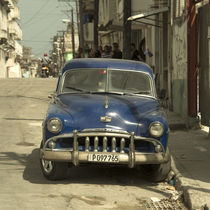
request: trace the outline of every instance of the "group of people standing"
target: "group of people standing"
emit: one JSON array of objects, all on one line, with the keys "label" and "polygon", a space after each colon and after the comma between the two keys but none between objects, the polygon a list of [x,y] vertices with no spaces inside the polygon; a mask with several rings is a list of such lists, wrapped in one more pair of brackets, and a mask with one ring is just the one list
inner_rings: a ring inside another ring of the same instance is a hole
[{"label": "group of people standing", "polygon": [[[98,50],[90,49],[88,49],[87,53],[88,53],[87,57],[90,58],[109,58],[118,59],[122,59],[123,55],[121,50],[119,48],[118,42],[117,44],[116,42],[112,44],[114,45],[112,46],[105,45],[103,49],[101,46],[100,46]],[[136,48],[135,44],[133,42],[131,45],[131,58],[129,59],[139,61],[144,61],[144,57],[143,59],[140,53]],[[82,56],[82,49],[80,48],[78,52],[77,58],[81,58]]]},{"label": "group of people standing", "polygon": [[98,50],[95,51],[95,50],[91,48],[91,49],[88,50],[88,58],[109,58],[122,59],[122,52],[119,48],[119,47],[118,43],[113,43],[113,47],[111,46],[106,45],[105,44],[104,49],[100,46]]}]

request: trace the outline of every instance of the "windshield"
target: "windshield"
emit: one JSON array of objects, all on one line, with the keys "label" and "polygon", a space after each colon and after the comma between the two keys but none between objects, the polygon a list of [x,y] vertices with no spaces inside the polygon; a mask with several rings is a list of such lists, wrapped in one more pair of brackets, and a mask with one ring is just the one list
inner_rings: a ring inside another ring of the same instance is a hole
[{"label": "windshield", "polygon": [[64,78],[61,90],[62,93],[77,93],[81,92],[96,93],[109,93],[130,94],[141,94],[154,96],[152,85],[151,78],[148,74],[140,72],[135,71],[123,70],[101,69],[78,69],[74,70],[70,70],[66,72]]}]

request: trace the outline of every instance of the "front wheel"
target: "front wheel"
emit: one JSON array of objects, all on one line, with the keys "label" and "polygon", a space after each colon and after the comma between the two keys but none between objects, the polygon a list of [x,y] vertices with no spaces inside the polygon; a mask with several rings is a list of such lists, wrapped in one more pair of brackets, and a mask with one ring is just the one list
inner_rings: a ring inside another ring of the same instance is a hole
[{"label": "front wheel", "polygon": [[159,182],[164,181],[168,176],[168,175],[171,170],[171,158],[169,158],[168,162],[160,164],[143,165],[142,164],[141,169],[146,178],[150,180],[150,181]]},{"label": "front wheel", "polygon": [[68,163],[60,162],[51,161],[45,160],[41,158],[40,160],[40,164],[42,172],[45,177],[50,180],[61,180],[66,178],[67,171],[68,167]]},{"label": "front wheel", "polygon": [[[49,180],[61,180],[66,178],[68,166],[68,163],[62,162],[58,162],[42,159],[44,158],[40,158],[40,165],[43,175]],[[43,142],[41,142],[40,149],[40,151],[43,147]]]}]

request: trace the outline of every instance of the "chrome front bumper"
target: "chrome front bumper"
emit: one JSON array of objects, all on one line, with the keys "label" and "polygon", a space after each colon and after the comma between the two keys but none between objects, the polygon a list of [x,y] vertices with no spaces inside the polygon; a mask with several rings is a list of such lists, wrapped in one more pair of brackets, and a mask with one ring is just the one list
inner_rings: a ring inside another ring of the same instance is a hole
[{"label": "chrome front bumper", "polygon": [[[158,140],[151,138],[147,138],[136,136],[133,132],[129,134],[130,133],[120,131],[116,132],[117,131],[103,131],[101,132],[89,130],[84,131],[79,133],[76,131],[73,132],[73,134],[64,134],[56,136],[47,140],[43,146],[40,150],[40,158],[47,160],[57,161],[62,162],[72,162],[76,167],[81,163],[94,163],[88,161],[88,154],[95,154],[118,155],[119,159],[119,163],[109,163],[112,164],[122,164],[127,165],[132,169],[135,165],[146,164],[158,164],[166,162],[170,159],[169,150],[165,151],[164,147]],[[161,152],[150,152],[152,153],[135,152],[135,140],[150,142],[155,146],[160,145],[161,149]],[[67,149],[51,149],[47,148],[49,141],[56,141],[61,138],[73,138],[73,148]],[[97,151],[98,137],[103,137],[105,139],[111,136],[112,140],[112,151],[108,153],[104,145],[108,146],[107,145],[107,141],[103,141],[103,151],[101,152]],[[78,139],[85,136],[85,151],[79,151],[78,146]],[[129,140],[129,152],[127,153],[123,152],[123,148],[121,148],[125,139]],[[94,151],[88,151],[89,141],[89,136],[94,137]],[[116,152],[116,138],[121,138],[120,147],[120,152]]]}]

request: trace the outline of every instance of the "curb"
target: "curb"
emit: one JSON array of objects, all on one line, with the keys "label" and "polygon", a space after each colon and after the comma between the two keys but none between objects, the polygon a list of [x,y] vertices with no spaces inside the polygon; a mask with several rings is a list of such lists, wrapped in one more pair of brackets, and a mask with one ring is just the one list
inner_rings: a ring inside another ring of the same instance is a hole
[{"label": "curb", "polygon": [[204,205],[202,204],[206,202],[202,200],[196,193],[192,192],[191,191],[189,186],[185,186],[184,183],[184,178],[176,167],[175,162],[173,156],[171,156],[171,166],[172,170],[175,174],[175,187],[177,191],[183,192],[183,196],[184,204],[191,210],[209,210],[208,206],[205,203]]}]

